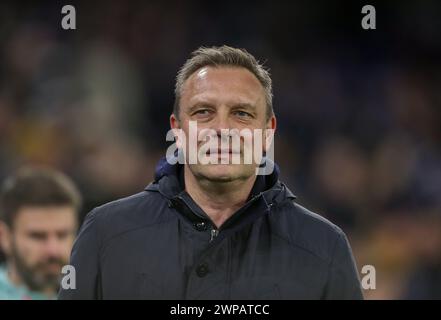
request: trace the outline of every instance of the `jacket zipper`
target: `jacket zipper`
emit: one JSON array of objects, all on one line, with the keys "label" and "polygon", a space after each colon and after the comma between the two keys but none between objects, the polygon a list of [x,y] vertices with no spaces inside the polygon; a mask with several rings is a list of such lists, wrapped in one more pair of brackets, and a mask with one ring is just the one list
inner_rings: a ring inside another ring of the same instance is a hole
[{"label": "jacket zipper", "polygon": [[215,228],[211,229],[211,236],[210,241],[211,243],[214,239],[214,238],[218,236],[219,232],[219,230],[217,229],[213,229]]},{"label": "jacket zipper", "polygon": [[[211,230],[210,235],[210,241],[208,242],[211,242],[217,237],[219,233],[219,229],[217,229],[213,227]],[[248,207],[251,203],[255,202],[262,194],[264,192],[262,192],[252,198],[251,200],[246,203],[244,207]],[[183,201],[186,206],[194,213],[199,216],[201,216],[192,210],[190,206],[184,198],[180,195],[177,197],[182,201]],[[224,225],[220,228],[224,227]]]},{"label": "jacket zipper", "polygon": [[[211,242],[217,237],[219,233],[219,229],[212,227],[212,229],[210,231],[210,238],[209,242]],[[178,196],[179,199],[194,213],[198,216],[200,216],[200,215],[196,213],[192,210],[190,206],[187,202],[182,196]],[[204,216],[203,218],[205,218]]]}]

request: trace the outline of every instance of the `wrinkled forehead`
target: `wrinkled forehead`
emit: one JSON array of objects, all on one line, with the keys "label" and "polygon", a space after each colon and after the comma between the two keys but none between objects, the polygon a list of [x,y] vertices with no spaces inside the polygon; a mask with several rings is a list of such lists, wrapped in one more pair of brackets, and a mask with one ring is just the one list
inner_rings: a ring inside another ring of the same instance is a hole
[{"label": "wrinkled forehead", "polygon": [[199,69],[192,74],[184,83],[182,94],[181,96],[183,104],[193,104],[202,100],[214,102],[220,100],[234,101],[236,103],[249,103],[256,104],[265,103],[264,88],[254,74],[245,68],[241,67],[221,66],[217,67],[211,66],[207,66]]},{"label": "wrinkled forehead", "polygon": [[75,209],[70,206],[23,206],[17,212],[13,224],[14,230],[31,230],[48,231],[62,229],[75,228],[77,224],[77,215]]}]

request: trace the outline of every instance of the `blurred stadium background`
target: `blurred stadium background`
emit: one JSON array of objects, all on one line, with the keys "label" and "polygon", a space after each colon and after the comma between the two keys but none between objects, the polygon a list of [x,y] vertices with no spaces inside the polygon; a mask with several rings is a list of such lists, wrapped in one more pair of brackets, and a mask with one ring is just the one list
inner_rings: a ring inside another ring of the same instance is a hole
[{"label": "blurred stadium background", "polygon": [[[43,1],[2,2],[0,6],[0,180],[24,164],[45,164],[59,169],[71,176],[78,185],[85,199],[82,215],[95,206],[139,191],[152,180],[155,163],[165,154],[169,115],[172,109],[174,80],[177,71],[191,51],[202,45],[206,46],[226,44],[245,48],[266,63],[271,70],[274,83],[274,104],[279,123],[274,158],[281,168],[283,179],[298,197],[300,203],[318,212],[343,228],[350,238],[359,268],[367,264],[375,266],[377,273],[376,290],[365,291],[366,299],[441,298],[441,4],[437,1],[377,2],[334,3],[321,1],[267,3],[240,1],[205,2]],[[361,6],[372,3],[377,8],[377,30],[367,31],[361,28]],[[77,15],[77,30],[64,31],[61,27],[61,7],[66,4],[75,5]]]}]

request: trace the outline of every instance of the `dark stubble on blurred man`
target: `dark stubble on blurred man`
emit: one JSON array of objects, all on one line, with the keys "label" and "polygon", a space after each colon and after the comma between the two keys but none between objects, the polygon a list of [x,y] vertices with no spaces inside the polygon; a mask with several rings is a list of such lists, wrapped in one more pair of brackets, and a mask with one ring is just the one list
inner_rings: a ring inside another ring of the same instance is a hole
[{"label": "dark stubble on blurred man", "polygon": [[49,299],[54,298],[59,288],[62,266],[67,265],[77,228],[77,216],[80,200],[79,194],[72,182],[64,175],[54,170],[28,167],[20,170],[14,175],[5,180],[1,190],[0,203],[1,216],[0,227],[0,242],[2,250],[6,256],[6,264],[0,270],[0,299]]}]

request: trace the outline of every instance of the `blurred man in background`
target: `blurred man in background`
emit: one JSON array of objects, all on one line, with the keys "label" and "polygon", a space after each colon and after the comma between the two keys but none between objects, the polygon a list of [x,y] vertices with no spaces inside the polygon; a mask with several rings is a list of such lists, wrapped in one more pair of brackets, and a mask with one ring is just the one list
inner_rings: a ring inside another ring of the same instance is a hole
[{"label": "blurred man in background", "polygon": [[0,245],[6,257],[6,264],[0,266],[0,299],[53,299],[59,287],[62,266],[67,265],[77,228],[77,217],[81,201],[80,194],[71,180],[63,174],[54,170],[37,168],[23,168],[9,178],[3,183],[0,193]]}]

